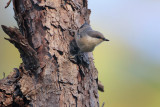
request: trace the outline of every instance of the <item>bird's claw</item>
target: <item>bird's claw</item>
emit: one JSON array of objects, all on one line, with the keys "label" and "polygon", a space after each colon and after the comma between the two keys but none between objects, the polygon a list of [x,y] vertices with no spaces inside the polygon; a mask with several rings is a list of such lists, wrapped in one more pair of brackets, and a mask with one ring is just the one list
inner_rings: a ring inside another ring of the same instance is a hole
[{"label": "bird's claw", "polygon": [[69,60],[74,63],[77,63],[77,55],[69,55]]}]

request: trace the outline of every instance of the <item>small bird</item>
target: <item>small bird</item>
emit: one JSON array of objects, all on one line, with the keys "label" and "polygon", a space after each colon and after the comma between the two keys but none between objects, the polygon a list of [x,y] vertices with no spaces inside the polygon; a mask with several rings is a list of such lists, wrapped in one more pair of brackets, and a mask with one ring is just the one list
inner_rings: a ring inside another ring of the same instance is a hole
[{"label": "small bird", "polygon": [[85,22],[78,30],[76,33],[75,38],[77,44],[80,49],[81,52],[92,52],[96,46],[103,42],[104,41],[110,41],[104,37],[103,34],[97,31],[92,30],[91,26],[87,23]]}]

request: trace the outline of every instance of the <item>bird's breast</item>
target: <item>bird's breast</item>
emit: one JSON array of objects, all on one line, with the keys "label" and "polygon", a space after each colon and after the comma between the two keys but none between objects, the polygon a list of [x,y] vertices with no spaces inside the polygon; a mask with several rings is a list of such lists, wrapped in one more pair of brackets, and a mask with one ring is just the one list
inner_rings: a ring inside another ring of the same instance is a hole
[{"label": "bird's breast", "polygon": [[76,41],[78,46],[82,52],[90,52],[94,50],[95,46],[99,44],[101,41],[100,39],[89,37],[91,36],[84,36],[81,38],[76,38]]}]

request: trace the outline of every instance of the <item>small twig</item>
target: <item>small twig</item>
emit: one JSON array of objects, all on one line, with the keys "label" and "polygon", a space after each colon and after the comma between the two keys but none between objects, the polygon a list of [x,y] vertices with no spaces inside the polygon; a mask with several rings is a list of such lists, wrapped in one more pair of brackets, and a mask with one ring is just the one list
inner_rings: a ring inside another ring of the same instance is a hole
[{"label": "small twig", "polygon": [[104,107],[105,103],[104,101],[101,107]]},{"label": "small twig", "polygon": [[4,7],[6,8],[10,5],[11,1],[12,0],[10,0],[6,3],[8,4]]},{"label": "small twig", "polygon": [[104,86],[101,82],[101,81],[98,80],[98,90],[102,92],[104,92]]},{"label": "small twig", "polygon": [[5,77],[5,73],[3,71],[3,80]]}]

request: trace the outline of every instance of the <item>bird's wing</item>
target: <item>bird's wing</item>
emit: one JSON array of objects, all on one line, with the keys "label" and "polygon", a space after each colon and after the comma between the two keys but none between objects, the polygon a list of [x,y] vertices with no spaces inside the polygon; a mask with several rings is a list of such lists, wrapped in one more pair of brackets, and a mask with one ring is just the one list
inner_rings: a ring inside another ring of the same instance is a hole
[{"label": "bird's wing", "polygon": [[97,31],[92,30],[88,30],[87,32],[88,36],[92,36],[90,37],[101,39],[105,41],[110,41],[104,37],[103,34]]},{"label": "bird's wing", "polygon": [[86,21],[79,29],[90,26]]},{"label": "bird's wing", "polygon": [[91,30],[93,29],[89,26],[91,25],[86,25],[82,27],[78,30],[79,35],[80,33],[80,37],[81,37],[85,36],[87,31]]}]

